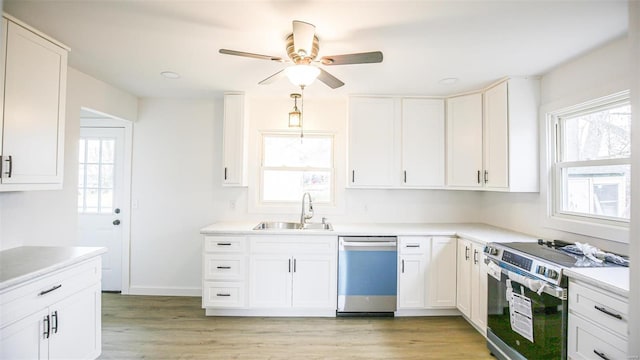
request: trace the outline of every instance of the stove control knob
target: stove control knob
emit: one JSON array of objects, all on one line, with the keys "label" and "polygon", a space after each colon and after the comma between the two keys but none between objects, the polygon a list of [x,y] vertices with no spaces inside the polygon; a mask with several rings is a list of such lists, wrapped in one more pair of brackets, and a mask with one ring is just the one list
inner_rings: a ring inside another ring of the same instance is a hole
[{"label": "stove control knob", "polygon": [[545,276],[551,279],[555,279],[554,280],[558,279],[559,275],[557,271],[551,269],[547,269],[546,272]]},{"label": "stove control knob", "polygon": [[499,252],[499,250],[495,248],[490,246],[486,246],[484,250],[484,252],[488,254],[493,256],[497,256]]},{"label": "stove control knob", "polygon": [[541,275],[545,275],[546,269],[546,267],[539,265],[536,270],[536,273]]}]

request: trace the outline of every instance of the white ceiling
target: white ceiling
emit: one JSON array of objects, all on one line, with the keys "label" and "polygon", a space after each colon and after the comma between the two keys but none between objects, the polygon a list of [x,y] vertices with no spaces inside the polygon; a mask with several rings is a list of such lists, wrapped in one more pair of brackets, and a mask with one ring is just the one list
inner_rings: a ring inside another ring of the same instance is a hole
[{"label": "white ceiling", "polygon": [[[478,88],[507,75],[541,75],[555,66],[625,34],[627,29],[627,2],[614,0],[533,1],[343,1],[339,0],[247,1],[60,0],[5,0],[3,10],[72,47],[68,62],[72,67],[141,97],[215,97],[224,91],[239,90],[262,95],[286,96],[297,89],[284,78],[271,85],[256,84],[285,66],[279,63],[219,54],[217,49],[225,48],[286,58],[285,39],[292,30],[292,20],[302,20],[316,25],[316,34],[320,40],[320,56],[381,50],[385,55],[381,64],[344,65],[323,68],[347,84],[335,91],[317,81],[305,90],[306,95],[329,96],[362,93],[373,94],[444,95]],[[182,77],[177,80],[164,79],[159,73],[166,70],[178,72]],[[449,77],[460,78],[455,85],[440,85],[439,80]]]}]

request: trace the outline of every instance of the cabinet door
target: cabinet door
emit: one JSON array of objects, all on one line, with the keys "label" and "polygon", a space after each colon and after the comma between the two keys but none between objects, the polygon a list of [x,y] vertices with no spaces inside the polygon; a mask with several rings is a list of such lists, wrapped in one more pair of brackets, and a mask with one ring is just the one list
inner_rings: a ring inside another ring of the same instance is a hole
[{"label": "cabinet door", "polygon": [[457,308],[466,316],[470,319],[471,313],[471,279],[472,263],[471,259],[472,248],[471,244],[468,240],[458,239],[457,242],[457,287],[456,296]]},{"label": "cabinet door", "polygon": [[223,141],[223,184],[233,186],[247,186],[246,167],[246,158],[247,154],[246,147],[246,134],[245,103],[244,94],[224,94]]},{"label": "cabinet door", "polygon": [[476,243],[471,243],[472,252],[471,259],[472,263],[471,280],[471,320],[481,331],[486,337],[487,309],[487,267],[483,260],[484,257],[483,246]]},{"label": "cabinet door", "polygon": [[396,114],[394,98],[365,98],[355,97],[350,99],[349,106],[349,167],[348,182],[349,186],[378,187],[388,187],[392,186],[397,175],[395,167],[395,118]]},{"label": "cabinet door", "polygon": [[336,260],[334,256],[328,255],[314,255],[298,254],[293,256],[293,295],[292,306],[295,308],[320,308],[335,309],[337,296],[336,273]]},{"label": "cabinet door", "polygon": [[101,351],[101,296],[100,285],[96,284],[50,307],[51,325],[51,336],[49,340],[49,359],[67,360],[72,359],[92,359],[98,357]]},{"label": "cabinet door", "polygon": [[447,100],[447,185],[454,187],[478,187],[482,186],[480,181],[482,169],[482,133],[483,129],[482,116],[482,94],[472,94],[453,98]]},{"label": "cabinet door", "polygon": [[423,187],[439,187],[444,186],[445,170],[445,131],[444,100],[438,99],[402,99],[402,178],[402,184],[406,186]]},{"label": "cabinet door", "polygon": [[[3,163],[2,184],[62,184],[62,165],[65,97],[67,52],[58,46],[9,20],[7,33],[4,93],[4,113],[2,135],[2,157]],[[6,161],[11,155],[11,165]],[[9,177],[7,167],[12,169]]]},{"label": "cabinet door", "polygon": [[400,258],[399,267],[398,271],[399,275],[398,307],[408,309],[425,308],[426,274],[426,255],[405,255]]},{"label": "cabinet door", "polygon": [[271,254],[269,255],[252,255],[250,262],[250,306],[254,308],[286,308],[291,307],[291,295],[293,262],[291,256],[287,255]]},{"label": "cabinet door", "polygon": [[456,308],[456,256],[457,242],[456,238],[444,237],[433,237],[431,241],[431,246],[429,266],[428,272],[429,276],[428,301],[427,307],[437,307]]},{"label": "cabinet door", "polygon": [[22,359],[26,360],[41,359],[48,359],[47,337],[46,333],[48,328],[45,319],[49,314],[47,308],[26,317],[5,327],[0,330],[0,359]]},{"label": "cabinet door", "polygon": [[508,111],[507,82],[504,82],[484,92],[484,172],[482,177],[485,186],[489,188],[508,188],[509,184],[508,173],[509,175],[509,154]]}]

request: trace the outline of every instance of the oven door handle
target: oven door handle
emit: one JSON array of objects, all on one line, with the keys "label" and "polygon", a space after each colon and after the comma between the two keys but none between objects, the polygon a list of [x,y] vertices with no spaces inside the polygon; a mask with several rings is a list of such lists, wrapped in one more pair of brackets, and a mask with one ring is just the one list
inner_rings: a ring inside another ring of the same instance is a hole
[{"label": "oven door handle", "polygon": [[[540,281],[544,283],[543,292],[556,298],[563,300],[567,300],[567,292],[564,288],[553,285],[542,280],[526,277],[527,278]],[[538,292],[519,282],[513,279],[510,279],[509,275],[509,271],[506,269],[501,267],[501,272],[507,276],[512,282],[515,282],[522,286],[523,286],[534,292]]]}]

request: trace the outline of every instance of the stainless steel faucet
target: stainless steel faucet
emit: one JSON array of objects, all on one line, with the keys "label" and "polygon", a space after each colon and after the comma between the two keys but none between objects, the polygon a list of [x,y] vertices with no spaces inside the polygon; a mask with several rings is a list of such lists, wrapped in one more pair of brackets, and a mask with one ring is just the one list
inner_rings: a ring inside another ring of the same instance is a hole
[{"label": "stainless steel faucet", "polygon": [[[314,214],[314,213],[311,196],[309,192],[305,192],[303,195],[302,200],[302,205],[300,222],[303,227],[305,223],[306,223],[306,221],[312,218]],[[309,212],[305,211],[305,197],[308,197],[309,206],[308,207],[308,211]]]}]

